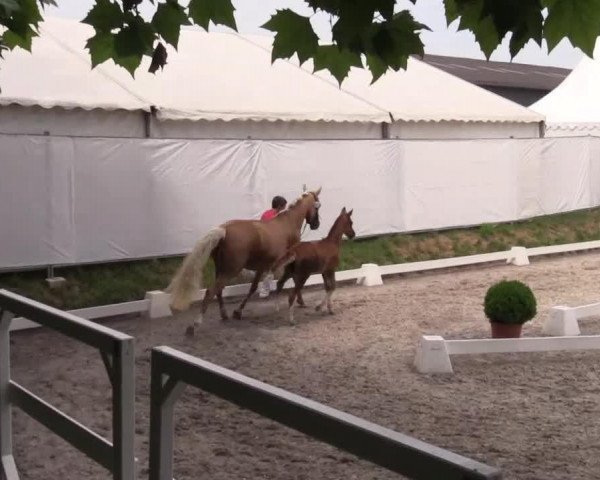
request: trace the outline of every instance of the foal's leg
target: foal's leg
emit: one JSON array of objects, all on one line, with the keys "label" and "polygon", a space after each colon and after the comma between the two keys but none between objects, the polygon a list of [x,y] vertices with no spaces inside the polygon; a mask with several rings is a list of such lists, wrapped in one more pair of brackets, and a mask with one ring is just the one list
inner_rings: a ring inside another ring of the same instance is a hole
[{"label": "foal's leg", "polygon": [[327,304],[328,313],[333,314],[332,306],[331,297],[335,288],[335,272],[327,271],[322,274],[326,293],[323,299],[319,305],[317,305],[316,310],[321,311]]},{"label": "foal's leg", "polygon": [[233,317],[239,321],[242,317],[242,311],[250,297],[254,294],[257,289],[260,280],[263,274],[263,270],[256,270],[255,276],[251,285],[249,293],[247,295],[243,300],[239,306],[233,313]]},{"label": "foal's leg", "polygon": [[335,272],[331,271],[327,272],[328,280],[328,285],[326,285],[326,289],[328,289],[327,294],[327,308],[330,315],[334,314],[332,307],[332,296],[336,287]]}]

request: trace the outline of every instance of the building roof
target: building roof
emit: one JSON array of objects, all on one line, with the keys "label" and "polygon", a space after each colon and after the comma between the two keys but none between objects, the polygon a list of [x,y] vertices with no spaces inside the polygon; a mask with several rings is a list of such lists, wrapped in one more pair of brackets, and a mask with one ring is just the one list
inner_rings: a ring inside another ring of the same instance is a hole
[{"label": "building roof", "polygon": [[155,106],[158,118],[178,120],[257,120],[363,122],[387,122],[392,118],[405,121],[459,121],[532,123],[543,120],[543,116],[411,57],[407,71],[390,72],[370,87],[371,74],[361,69],[354,69],[341,88],[328,72],[313,73],[309,61],[300,68],[295,61],[279,60],[271,64],[271,37],[238,35],[234,33],[206,33],[198,29],[184,29],[181,34],[178,53],[172,51],[166,68],[155,75],[147,73],[149,59],[144,60],[134,80],[127,72],[110,61],[91,69],[89,55],[85,48],[85,41],[94,34],[91,27],[74,20],[47,18],[41,25],[41,36],[34,39],[32,55],[19,49],[8,53],[0,68],[0,104],[67,108],[145,110]]},{"label": "building roof", "polygon": [[425,55],[422,60],[426,63],[452,74],[474,84],[484,86],[509,87],[514,88],[551,91],[559,85],[570,73],[571,69],[507,62],[502,62],[456,57],[433,55]]}]

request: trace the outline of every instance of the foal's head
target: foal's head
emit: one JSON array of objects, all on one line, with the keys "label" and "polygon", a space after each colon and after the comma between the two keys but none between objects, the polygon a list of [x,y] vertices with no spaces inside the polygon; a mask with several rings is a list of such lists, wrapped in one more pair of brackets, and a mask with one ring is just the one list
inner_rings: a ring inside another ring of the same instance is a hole
[{"label": "foal's head", "polygon": [[352,219],[353,209],[349,211],[346,210],[346,207],[344,207],[341,212],[339,217],[340,219],[340,228],[342,229],[342,233],[348,237],[349,239],[353,239],[355,236],[355,232],[353,229],[353,223]]}]

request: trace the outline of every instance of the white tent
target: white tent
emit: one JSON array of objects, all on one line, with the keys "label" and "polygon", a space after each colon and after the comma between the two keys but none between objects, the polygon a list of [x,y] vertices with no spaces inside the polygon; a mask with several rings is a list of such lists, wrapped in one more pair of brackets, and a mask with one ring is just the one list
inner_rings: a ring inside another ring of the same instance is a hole
[{"label": "white tent", "polygon": [[[546,134],[553,137],[574,136],[600,136],[600,61],[584,56],[577,66],[558,87],[534,104],[529,108],[546,116]],[[594,54],[595,59],[600,54],[600,50],[597,45]]]},{"label": "white tent", "polygon": [[389,73],[372,86],[367,72],[356,68],[340,89],[333,77],[321,72],[313,75],[308,64],[301,68],[293,62],[280,60],[271,65],[270,38],[221,33],[207,34],[194,28],[182,31],[178,53],[172,52],[167,67],[156,75],[147,74],[148,63],[143,64],[134,79],[123,69],[108,61],[92,71],[85,42],[93,33],[91,28],[76,21],[50,18],[41,25],[41,37],[34,40],[33,54],[18,50],[9,53],[0,65],[0,133],[104,137],[209,138],[303,139],[370,138],[482,138],[537,137],[543,116],[414,59],[409,60],[409,70]]}]

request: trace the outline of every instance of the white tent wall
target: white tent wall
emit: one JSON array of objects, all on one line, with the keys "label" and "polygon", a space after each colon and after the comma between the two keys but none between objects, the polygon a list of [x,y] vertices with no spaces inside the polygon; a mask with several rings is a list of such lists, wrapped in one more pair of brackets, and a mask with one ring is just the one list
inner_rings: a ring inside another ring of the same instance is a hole
[{"label": "white tent wall", "polygon": [[516,216],[517,186],[515,166],[519,159],[514,153],[515,143],[510,141],[491,141],[486,142],[468,141],[440,142],[405,142],[403,159],[405,230],[428,230],[432,228],[445,228],[460,225],[467,225],[514,220]]},{"label": "white tent wall", "polygon": [[9,105],[0,107],[0,134],[16,134],[87,137],[140,138],[149,137],[167,139],[237,139],[296,140],[345,139],[349,140],[380,139],[387,135],[391,138],[408,139],[534,138],[539,137],[539,124],[510,122],[468,122],[458,121],[424,122],[396,122],[385,127],[376,122],[274,121],[238,120],[227,121],[217,120],[213,121],[163,120],[152,117],[148,126],[146,112],[118,110],[45,108],[36,106]]},{"label": "white tent wall", "polygon": [[489,139],[514,138],[540,138],[540,123],[494,122],[471,122],[449,121],[432,122],[395,122],[389,126],[389,138],[406,139]]},{"label": "white tent wall", "polygon": [[151,130],[151,136],[155,138],[176,139],[246,139],[285,140],[302,139],[306,140],[317,139],[382,139],[382,125],[377,123],[357,122],[317,122],[236,120],[228,121],[217,120],[211,121],[153,120]]},{"label": "white tent wall", "polygon": [[120,137],[143,138],[145,134],[145,127],[144,112],[140,111],[111,110],[103,110],[99,109],[87,110],[79,108],[68,109],[60,108],[46,108],[35,106],[6,105],[0,107],[0,134],[69,136],[76,137]]},{"label": "white tent wall", "polygon": [[323,186],[322,226],[318,232],[307,232],[306,239],[323,236],[342,207],[355,208],[355,227],[359,236],[454,227],[506,221],[600,205],[600,139],[588,138],[425,141],[382,140],[259,141],[213,140],[105,139],[0,135],[0,268],[8,268],[93,262],[177,254],[189,251],[197,239],[211,227],[231,218],[256,218],[276,193],[293,200],[305,182],[310,187]]},{"label": "white tent wall", "polygon": [[545,136],[548,137],[582,137],[591,136],[600,137],[600,123],[582,123],[572,124],[566,123],[552,124],[553,123],[546,125]]}]

